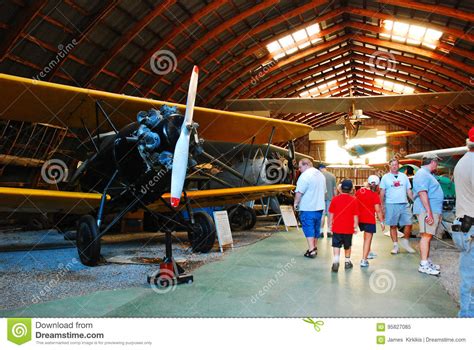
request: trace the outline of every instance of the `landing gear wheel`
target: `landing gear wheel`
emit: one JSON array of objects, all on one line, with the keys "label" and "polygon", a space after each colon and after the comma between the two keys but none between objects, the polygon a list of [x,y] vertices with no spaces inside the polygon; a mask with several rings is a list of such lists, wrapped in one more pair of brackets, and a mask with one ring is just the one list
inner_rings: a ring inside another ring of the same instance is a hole
[{"label": "landing gear wheel", "polygon": [[256,222],[256,211],[252,208],[241,205],[236,206],[232,207],[228,210],[230,224],[232,230],[236,231],[243,230],[248,230],[253,228]]},{"label": "landing gear wheel", "polygon": [[99,263],[100,257],[100,248],[101,250],[99,233],[95,219],[90,215],[85,215],[79,219],[77,230],[77,235],[76,242],[79,256],[82,263],[87,266],[95,266]]},{"label": "landing gear wheel", "polygon": [[205,212],[198,212],[194,213],[194,223],[192,232],[188,232],[188,236],[192,245],[193,251],[198,252],[205,253],[209,252],[212,248],[214,244],[216,237],[216,231],[214,222],[210,215]]}]

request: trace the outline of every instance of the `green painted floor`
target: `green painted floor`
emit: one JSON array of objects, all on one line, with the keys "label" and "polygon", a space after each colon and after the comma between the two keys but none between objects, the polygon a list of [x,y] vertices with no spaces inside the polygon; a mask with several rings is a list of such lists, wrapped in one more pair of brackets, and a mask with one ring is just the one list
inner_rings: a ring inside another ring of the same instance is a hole
[{"label": "green painted floor", "polygon": [[310,316],[331,317],[455,317],[458,309],[441,285],[438,278],[420,274],[417,270],[419,255],[402,253],[397,256],[390,256],[391,240],[378,232],[374,238],[373,249],[379,256],[370,262],[370,268],[361,269],[359,265],[363,236],[359,234],[354,237],[353,257],[354,269],[345,271],[343,265],[337,274],[330,272],[332,253],[329,239],[323,238],[319,243],[319,256],[315,259],[304,258],[302,254],[306,249],[306,243],[301,231],[293,230],[276,234],[255,244],[229,251],[223,260],[207,264],[194,271],[195,284],[178,286],[175,290],[160,295],[145,284],[141,287],[109,291],[95,292],[85,296],[57,300],[15,310],[1,311],[0,316],[49,317],[92,317],[96,316],[147,317],[300,317]]}]

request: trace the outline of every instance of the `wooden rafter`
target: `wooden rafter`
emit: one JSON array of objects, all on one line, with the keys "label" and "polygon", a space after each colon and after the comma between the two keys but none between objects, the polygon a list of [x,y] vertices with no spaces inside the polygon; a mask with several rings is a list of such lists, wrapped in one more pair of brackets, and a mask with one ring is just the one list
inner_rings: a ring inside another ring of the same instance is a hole
[{"label": "wooden rafter", "polygon": [[146,52],[138,64],[131,68],[130,71],[125,74],[121,80],[118,85],[117,92],[123,92],[123,90],[127,85],[146,63],[149,62],[154,53],[170,44],[176,37],[184,32],[191,26],[196,23],[202,18],[217,10],[217,9],[225,4],[220,1],[214,1],[200,10],[184,21],[179,23],[168,36],[161,40],[156,43],[153,48]]},{"label": "wooden rafter", "polygon": [[59,61],[57,65],[52,68],[48,74],[46,80],[50,81],[53,77],[70,55],[70,54],[84,39],[88,37],[89,33],[109,14],[115,9],[117,4],[120,0],[114,0],[108,2],[88,20],[86,24],[82,30],[75,34],[74,39],[76,43],[75,47],[65,53],[65,57]]},{"label": "wooden rafter", "polygon": [[[349,40],[354,40],[402,52],[410,52],[414,54],[426,57],[454,67],[460,70],[474,74],[474,68],[468,66],[468,65],[435,52],[403,44],[394,43],[389,41],[368,37],[364,35],[359,35],[353,36],[346,34],[345,36],[339,37],[326,43],[300,51],[299,53],[280,61],[271,67],[266,73],[269,74],[274,71],[305,57],[315,54],[315,52],[327,50],[329,47],[337,45],[341,43],[341,38]],[[211,101],[229,85],[245,75],[248,71],[252,71],[258,67],[262,60],[258,61],[232,75],[222,84],[220,89],[215,88],[213,93],[208,96],[206,100]],[[238,95],[246,86],[245,84],[240,84],[237,89],[233,90],[227,97],[228,98]],[[432,69],[436,66],[419,60],[421,67],[428,69]],[[352,22],[357,27],[361,29],[357,23]],[[271,59],[269,56],[264,59]]]},{"label": "wooden rafter", "polygon": [[14,20],[5,37],[0,45],[0,62],[3,61],[7,54],[12,50],[19,39],[21,35],[24,31],[48,2],[47,0],[39,0],[35,1],[30,1],[28,5],[23,9],[19,12],[18,17]]},{"label": "wooden rafter", "polygon": [[153,10],[149,12],[140,20],[132,28],[122,35],[118,41],[114,45],[104,56],[101,60],[94,65],[94,69],[84,81],[82,85],[87,86],[105,69],[105,68],[119,53],[123,51],[124,47],[130,43],[136,36],[154,20],[162,15],[176,0],[167,0],[156,6]]},{"label": "wooden rafter", "polygon": [[[211,72],[208,72],[206,68],[210,63],[215,63],[216,67],[220,66],[225,62],[220,62],[219,57],[229,53],[233,49],[243,44],[244,40],[239,36],[231,40],[230,40],[208,56],[201,62],[199,63],[202,68],[204,73],[215,75],[214,66]],[[327,1],[314,1],[286,13],[283,21],[287,21],[299,16],[309,11],[313,11],[319,5]],[[266,21],[250,29],[246,34],[249,37],[257,37],[257,35],[281,23],[283,18],[277,17],[271,20]],[[164,96],[165,99],[175,95],[175,93],[182,88],[188,78],[187,76],[184,76],[179,79],[177,83],[170,87],[170,91]],[[329,19],[340,15],[344,12],[341,8],[330,12],[318,18],[318,21]],[[308,22],[294,27],[293,30],[298,30],[298,28],[303,28],[309,25]],[[203,79],[200,88],[204,89],[209,83],[205,82],[210,79]],[[263,47],[263,44],[258,44],[262,47]]]},{"label": "wooden rafter", "polygon": [[[373,79],[378,76],[371,72],[364,71],[364,75],[373,78],[371,79],[356,77],[352,74],[357,72],[351,72],[352,77],[347,78],[339,82],[341,84],[347,83],[351,80],[357,80],[364,83],[366,88],[369,88],[373,91],[386,94],[392,93],[383,89],[373,86]],[[458,130],[458,125],[452,115],[455,112],[450,107],[447,112],[442,109],[436,109],[436,113],[438,113],[444,117],[446,121],[448,121],[452,129],[461,132],[461,130]],[[425,82],[427,87],[428,88],[422,88],[418,87],[418,90],[422,92],[443,91],[439,86]],[[394,76],[399,79],[409,81],[413,86],[417,81],[410,77],[394,72],[390,72],[390,75]],[[328,73],[328,74],[335,75],[345,72],[346,67],[340,67],[339,69]],[[370,67],[358,64],[353,65],[360,69],[368,70]],[[400,80],[394,80],[388,77],[382,78],[392,82],[401,83]],[[289,97],[294,97],[298,92],[296,89],[293,93],[285,94]],[[320,97],[326,97],[331,95],[333,93],[326,93]],[[265,95],[265,97],[273,97],[270,95]],[[357,85],[352,87],[354,88],[358,86]]]},{"label": "wooden rafter", "polygon": [[437,4],[433,5],[421,3],[417,1],[405,0],[376,0],[380,3],[411,9],[419,10],[428,13],[435,13],[439,15],[446,16],[458,19],[462,21],[470,22],[474,22],[474,14],[459,10],[450,7]]},{"label": "wooden rafter", "polygon": [[[432,54],[438,58],[441,58],[449,64],[453,65],[457,65],[458,61],[451,59],[445,57],[447,52],[454,52],[464,57],[473,57],[472,53],[468,51],[459,49],[453,46],[448,46],[440,42],[439,47],[445,52]],[[351,27],[357,30],[369,31],[378,34],[383,33],[383,29],[378,26],[351,21],[347,22],[344,22],[345,26]],[[289,34],[290,33],[299,28],[292,28],[292,29],[268,40],[264,42],[257,48],[250,48],[245,50],[241,58],[234,59],[233,63],[237,64],[247,57],[255,53],[255,51],[272,41]],[[429,50],[422,49],[412,46],[389,42],[391,46],[393,46],[395,50],[400,50],[403,52],[410,52],[414,51],[421,55],[429,55],[433,52]],[[224,67],[214,72],[213,76],[205,77],[203,82],[201,84],[201,88],[203,89],[215,80],[214,78],[222,76],[225,70],[233,70],[225,64]],[[174,94],[183,84],[176,84],[174,89],[170,89],[170,93],[164,96],[166,98],[172,97]],[[327,29],[324,35],[330,35],[341,28],[336,25]],[[342,10],[325,15],[325,18],[318,18],[317,21],[328,20],[327,16],[331,15],[333,17],[341,14]],[[366,14],[367,10],[361,13],[367,15],[371,14],[375,16],[378,12],[372,11]],[[352,8],[343,9],[348,13],[352,12]],[[382,19],[387,17],[379,14],[378,18]],[[265,58],[271,61],[271,55]],[[234,81],[236,79],[227,79],[230,81]],[[207,99],[210,100],[214,97],[212,96]],[[468,65],[464,65],[462,70]],[[459,34],[460,30],[455,32]],[[257,62],[261,63],[262,59]],[[470,36],[466,38],[472,39]],[[247,69],[243,71],[249,71]]]},{"label": "wooden rafter", "polygon": [[[230,30],[235,25],[245,19],[265,10],[279,2],[279,0],[266,0],[240,13],[209,31],[198,40],[193,43],[182,53],[177,58],[177,62],[180,63],[189,59],[190,56],[195,50],[200,49],[208,42],[213,40],[217,40],[217,37],[222,33]],[[151,79],[151,83],[142,91],[146,97],[157,83],[161,80],[162,76],[156,75]],[[178,73],[185,76],[190,75],[177,69]]]}]

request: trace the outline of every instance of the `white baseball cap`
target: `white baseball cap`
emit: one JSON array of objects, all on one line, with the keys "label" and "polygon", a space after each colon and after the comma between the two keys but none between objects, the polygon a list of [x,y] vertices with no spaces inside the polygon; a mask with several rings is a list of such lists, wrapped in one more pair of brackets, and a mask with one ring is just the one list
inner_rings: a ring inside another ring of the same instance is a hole
[{"label": "white baseball cap", "polygon": [[379,185],[380,181],[379,177],[376,175],[370,175],[368,178],[368,183],[370,184],[374,183],[375,185]]}]

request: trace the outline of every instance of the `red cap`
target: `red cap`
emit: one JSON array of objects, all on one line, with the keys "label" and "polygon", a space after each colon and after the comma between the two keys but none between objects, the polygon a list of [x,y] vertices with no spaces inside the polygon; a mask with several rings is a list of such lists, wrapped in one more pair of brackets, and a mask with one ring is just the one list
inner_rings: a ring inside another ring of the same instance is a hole
[{"label": "red cap", "polygon": [[178,206],[180,202],[180,198],[171,197],[170,202],[172,207],[176,207]]},{"label": "red cap", "polygon": [[199,72],[199,70],[198,66],[194,66],[194,72],[197,73]]},{"label": "red cap", "polygon": [[468,135],[469,141],[474,142],[474,127],[473,127],[469,130]]}]

